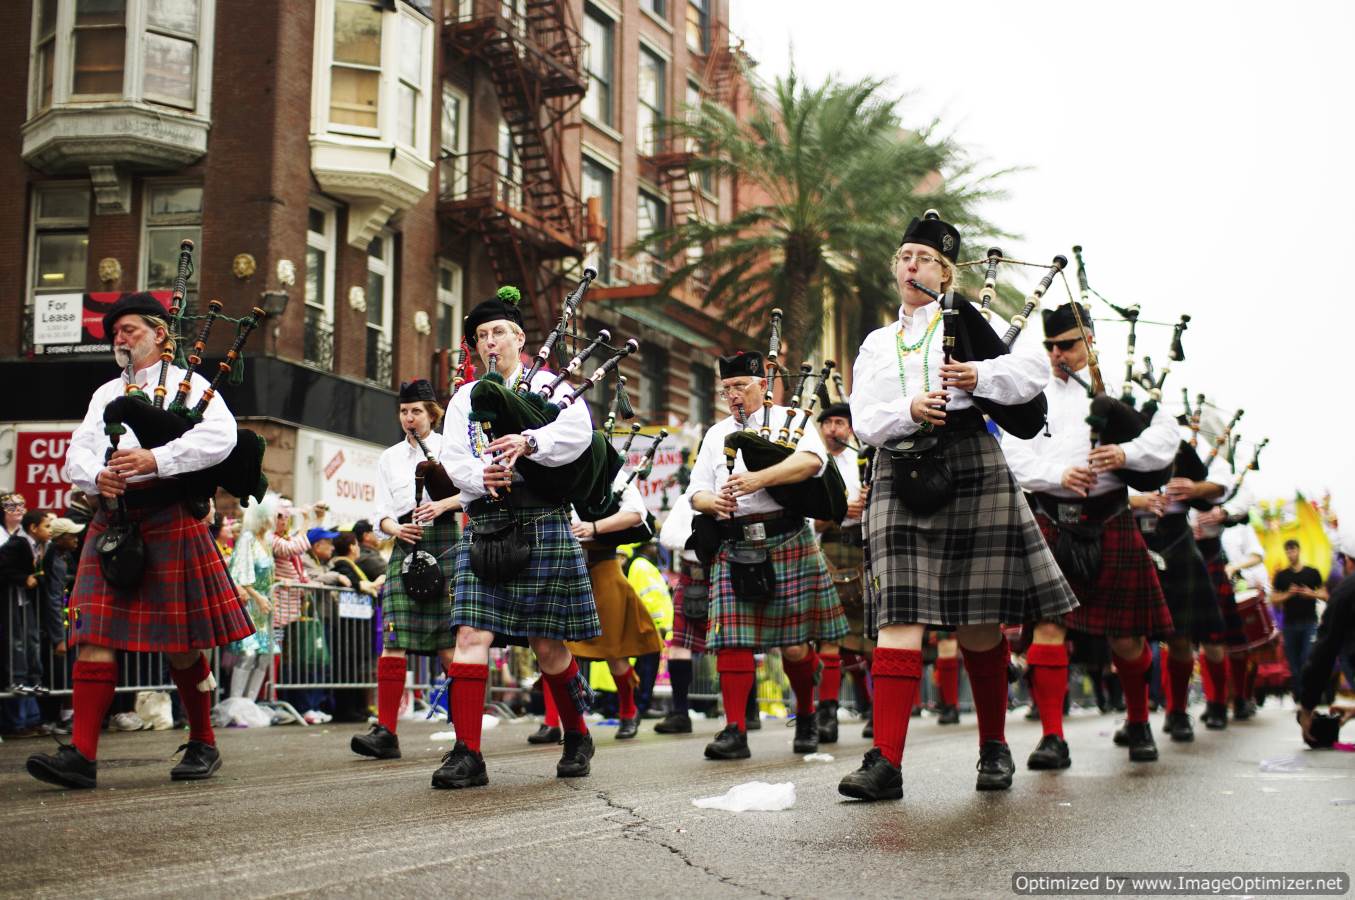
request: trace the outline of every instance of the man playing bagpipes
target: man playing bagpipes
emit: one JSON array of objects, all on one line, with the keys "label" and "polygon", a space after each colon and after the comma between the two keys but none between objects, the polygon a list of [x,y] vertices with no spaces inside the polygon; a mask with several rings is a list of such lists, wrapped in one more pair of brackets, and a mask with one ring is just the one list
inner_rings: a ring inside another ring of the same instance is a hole
[{"label": "man playing bagpipes", "polygon": [[[94,788],[99,731],[114,694],[118,651],[165,653],[190,729],[182,760],[171,771],[172,780],[206,779],[221,766],[209,714],[214,680],[203,651],[250,636],[255,630],[202,517],[191,509],[182,478],[225,462],[237,445],[236,423],[223,399],[201,406],[215,392],[204,377],[168,363],[173,341],[163,304],[145,292],[119,298],[102,320],[123,375],[97,388],[84,419],[72,435],[63,476],[79,490],[103,500],[90,526],[70,600],[70,645],[79,649],[72,673],[74,718],[71,742],[52,754],[34,754],[26,762],[30,775],[64,787]],[[147,450],[147,437],[106,423],[104,409],[136,387],[150,395],[162,359],[168,368],[160,377],[160,398],[168,377],[179,383],[187,402],[198,401],[201,419],[176,439]],[[126,529],[121,556],[100,554],[114,525]]]},{"label": "man playing bagpipes", "polygon": [[715,652],[727,725],[704,750],[709,759],[748,759],[746,704],[755,676],[754,651],[781,647],[784,667],[796,696],[796,728],[793,746],[795,753],[815,752],[818,744],[813,692],[820,666],[813,642],[837,642],[849,628],[812,530],[803,513],[787,510],[766,489],[799,483],[820,475],[829,457],[817,430],[810,427],[784,459],[766,468],[750,472],[739,449],[731,467],[726,458],[726,436],[743,429],[751,414],[763,417],[764,427],[787,419],[788,408],[764,402],[767,387],[761,353],[741,353],[719,358],[722,389],[733,414],[712,426],[703,437],[689,488],[693,510],[717,520],[720,547],[709,574],[710,593],[706,647]]},{"label": "man playing bagpipes", "polygon": [[445,436],[437,430],[444,413],[427,378],[401,383],[398,399],[398,420],[405,439],[383,451],[378,460],[376,526],[385,535],[396,538],[380,596],[383,624],[382,654],[377,663],[378,722],[365,734],[353,736],[349,745],[356,754],[381,759],[393,759],[401,756],[396,730],[409,653],[438,656],[444,669],[453,662],[454,634],[451,627],[452,604],[449,586],[455,581],[455,552],[458,536],[455,512],[461,509],[455,487],[437,461]]},{"label": "man playing bagpipes", "polygon": [[[464,384],[452,398],[444,426],[440,461],[456,486],[470,521],[457,546],[451,624],[456,636],[454,659],[448,670],[451,678],[450,709],[457,741],[433,776],[434,788],[465,788],[489,783],[480,744],[490,646],[496,643],[531,646],[562,718],[564,746],[557,777],[587,776],[595,747],[582,717],[592,695],[564,641],[586,641],[601,634],[584,554],[571,529],[569,503],[550,493],[552,475],[591,451],[594,433],[586,403],[570,403],[547,425],[513,431],[473,410],[473,395],[480,381]],[[465,334],[486,368],[486,379],[503,378],[499,391],[534,390],[555,380],[549,372],[539,371],[527,383],[521,355],[525,341],[516,288],[503,288],[498,295],[477,305],[465,319]],[[518,468],[530,470],[535,480],[528,480]]]},{"label": "man playing bagpipes", "polygon": [[[1148,674],[1152,657],[1147,642],[1166,639],[1175,632],[1153,560],[1130,511],[1126,483],[1137,473],[1152,473],[1171,466],[1179,445],[1175,422],[1161,408],[1133,438],[1109,442],[1110,422],[1089,415],[1089,401],[1085,370],[1092,369],[1093,384],[1101,383],[1093,357],[1094,326],[1084,305],[1069,303],[1042,314],[1052,380],[1044,391],[1049,404],[1048,432],[1026,440],[1004,439],[1003,448],[1015,477],[1031,495],[1041,529],[1081,606],[1061,619],[1049,617],[1036,626],[1027,659],[1045,736],[1027,764],[1036,769],[1066,768],[1070,760],[1062,732],[1062,705],[1067,686],[1067,628],[1110,641],[1113,664],[1122,684],[1128,714],[1124,737],[1132,761],[1156,761],[1158,752],[1148,721]],[[1095,402],[1105,396],[1102,386]]]}]

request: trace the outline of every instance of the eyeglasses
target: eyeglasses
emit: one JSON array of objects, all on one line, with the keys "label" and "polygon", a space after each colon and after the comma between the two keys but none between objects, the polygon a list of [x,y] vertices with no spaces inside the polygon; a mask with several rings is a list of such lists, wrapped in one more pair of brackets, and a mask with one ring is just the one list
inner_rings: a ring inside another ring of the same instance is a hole
[{"label": "eyeglasses", "polygon": [[898,262],[909,265],[916,261],[919,266],[923,266],[934,263],[938,263],[940,261],[937,257],[926,254],[921,254],[903,253],[898,258]]},{"label": "eyeglasses", "polygon": [[1079,337],[1070,339],[1053,341],[1049,340],[1042,341],[1047,352],[1051,352],[1056,348],[1060,351],[1065,353],[1073,349],[1083,338]]},{"label": "eyeglasses", "polygon": [[719,392],[720,395],[726,398],[741,396],[747,392],[752,387],[757,386],[757,382],[748,382],[746,383],[733,385],[726,387],[722,387]]}]

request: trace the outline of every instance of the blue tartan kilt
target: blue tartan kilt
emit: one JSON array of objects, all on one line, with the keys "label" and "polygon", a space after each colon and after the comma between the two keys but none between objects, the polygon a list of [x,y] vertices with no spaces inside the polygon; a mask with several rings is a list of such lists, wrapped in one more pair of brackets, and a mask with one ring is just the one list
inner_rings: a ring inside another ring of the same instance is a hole
[{"label": "blue tartan kilt", "polygon": [[[564,507],[548,508],[497,509],[472,517],[457,546],[455,583],[451,616],[452,630],[464,626],[495,633],[496,643],[525,645],[531,636],[568,641],[585,641],[602,634],[586,563],[580,544],[571,532],[569,515]],[[470,566],[470,547],[476,529],[491,530],[507,524],[514,518],[523,525],[523,530],[531,545],[531,557],[522,572],[509,581],[490,585],[478,577]]]}]

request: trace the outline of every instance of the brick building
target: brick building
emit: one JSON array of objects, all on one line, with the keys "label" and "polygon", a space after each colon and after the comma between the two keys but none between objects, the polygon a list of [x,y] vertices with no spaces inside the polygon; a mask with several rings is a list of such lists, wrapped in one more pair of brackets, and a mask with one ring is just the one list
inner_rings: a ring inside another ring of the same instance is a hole
[{"label": "brick building", "polygon": [[[738,202],[735,184],[694,181],[685,168],[691,153],[664,135],[657,123],[702,96],[736,104],[741,83],[729,49],[727,0],[319,0],[16,0],[0,10],[6,74],[0,92],[0,191],[6,211],[0,233],[0,373],[9,385],[32,385],[8,396],[0,413],[0,490],[16,484],[34,505],[63,506],[51,459],[83,413],[91,390],[113,374],[97,311],[123,291],[168,290],[182,238],[198,247],[189,303],[220,298],[231,317],[262,304],[271,316],[247,348],[246,382],[222,390],[234,412],[268,437],[267,473],[277,488],[303,502],[327,498],[342,516],[363,510],[379,448],[398,440],[393,393],[400,379],[431,374],[445,385],[464,310],[503,283],[519,284],[529,307],[531,350],[587,262],[602,272],[580,313],[589,332],[607,324],[619,340],[640,338],[643,351],[624,365],[635,407],[646,421],[673,426],[709,422],[715,414],[713,349],[748,343],[699,304],[699,284],[664,302],[655,297],[658,263],[625,255],[631,241],[677,216],[729,216]],[[219,327],[210,346],[220,355],[231,334]]]}]

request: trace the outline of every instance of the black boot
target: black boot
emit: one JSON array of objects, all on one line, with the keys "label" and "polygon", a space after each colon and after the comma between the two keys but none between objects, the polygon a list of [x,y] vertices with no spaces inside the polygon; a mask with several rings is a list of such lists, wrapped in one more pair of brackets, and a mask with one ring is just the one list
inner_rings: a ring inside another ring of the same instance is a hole
[{"label": "black boot", "polygon": [[1257,708],[1255,702],[1250,699],[1239,698],[1234,701],[1233,708],[1233,719],[1236,721],[1245,721],[1254,717]]},{"label": "black boot", "polygon": [[829,744],[836,743],[838,739],[838,722],[837,715],[839,704],[837,700],[820,701],[815,714],[817,720],[818,740],[819,744]]},{"label": "black boot", "polygon": [[1125,747],[1129,746],[1130,740],[1129,724],[1127,722],[1113,733],[1113,741],[1115,745]]},{"label": "black boot", "polygon": [[350,748],[356,754],[378,759],[397,759],[401,758],[398,736],[379,723],[373,725],[367,734],[354,735],[350,741]]},{"label": "black boot", "polygon": [[760,705],[757,696],[756,683],[750,691],[745,712],[746,731],[760,730],[762,727]]},{"label": "black boot", "polygon": [[818,751],[819,739],[817,716],[813,713],[803,715],[797,715],[794,721],[795,735],[793,742],[793,752],[800,754],[814,753]]},{"label": "black boot", "polygon": [[172,768],[170,775],[171,780],[202,780],[208,778],[221,767],[220,754],[216,747],[200,741],[191,740],[177,748],[176,752],[183,751],[183,756],[178,764]]},{"label": "black boot", "polygon": [[1192,742],[1194,738],[1194,731],[1190,715],[1184,712],[1168,712],[1165,717],[1163,727],[1163,732],[1170,736],[1173,742]]},{"label": "black boot", "polygon": [[26,767],[29,774],[40,781],[68,788],[95,788],[97,780],[97,762],[84,757],[72,744],[61,744],[55,754],[35,753],[27,759]]},{"label": "black boot", "polygon": [[737,725],[731,723],[716,735],[715,739],[706,746],[704,751],[706,758],[716,760],[749,759],[751,755],[748,745],[746,733],[740,730]]},{"label": "black boot", "polygon": [[552,727],[548,726],[543,723],[536,732],[528,736],[527,740],[529,744],[539,745],[544,744],[558,744],[563,739],[560,727]]},{"label": "black boot", "polygon": [[640,716],[633,717],[635,718],[620,719],[617,731],[615,735],[615,740],[627,740],[637,737],[640,720]]},{"label": "black boot", "polygon": [[959,724],[960,720],[960,716],[958,706],[954,705],[949,705],[940,707],[940,714],[937,720],[937,724],[942,725],[950,725]]},{"label": "black boot", "polygon": [[1015,765],[1008,745],[1004,741],[988,740],[981,745],[979,760],[976,767],[978,772],[976,790],[1005,790],[1010,788],[1015,770]]},{"label": "black boot", "polygon": [[1126,723],[1124,730],[1131,761],[1140,762],[1156,761],[1158,757],[1158,751],[1148,722],[1142,723]]},{"label": "black boot", "polygon": [[1208,702],[1204,713],[1201,717],[1201,721],[1209,730],[1223,730],[1227,728],[1227,703]]},{"label": "black boot", "polygon": [[861,767],[843,778],[839,784],[839,794],[860,800],[870,801],[902,798],[901,770],[885,759],[878,748],[873,748],[866,753]]},{"label": "black boot", "polygon": [[432,775],[432,787],[440,789],[456,789],[486,785],[489,781],[483,755],[479,752],[470,750],[464,742],[457,741],[452,749],[444,755],[442,764]]},{"label": "black boot", "polygon": [[1054,770],[1068,768],[1071,764],[1069,749],[1067,743],[1062,737],[1055,735],[1045,735],[1028,758],[1028,768],[1034,770]]},{"label": "black boot", "polygon": [[656,733],[666,734],[692,733],[692,724],[689,713],[672,712],[653,727]]},{"label": "black boot", "polygon": [[564,736],[562,757],[557,764],[557,777],[562,778],[584,777],[591,773],[591,760],[595,753],[595,749],[591,734],[584,732],[565,732]]}]

